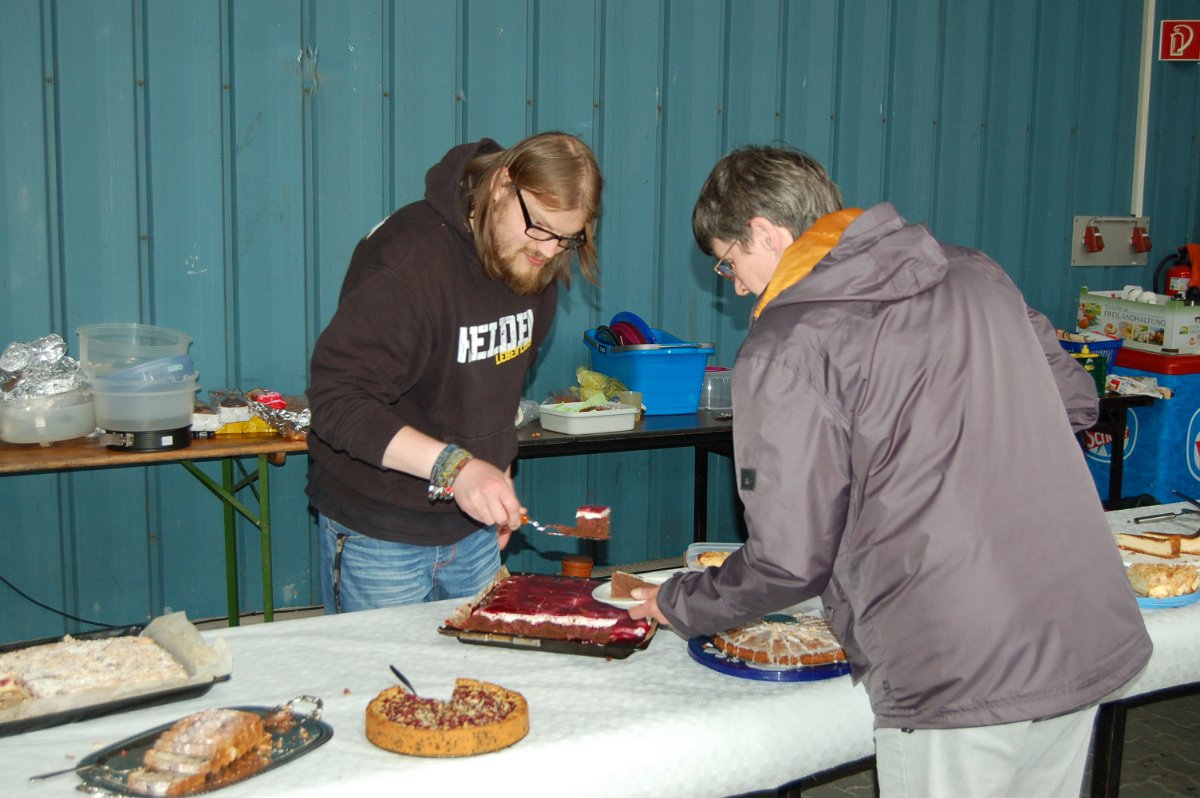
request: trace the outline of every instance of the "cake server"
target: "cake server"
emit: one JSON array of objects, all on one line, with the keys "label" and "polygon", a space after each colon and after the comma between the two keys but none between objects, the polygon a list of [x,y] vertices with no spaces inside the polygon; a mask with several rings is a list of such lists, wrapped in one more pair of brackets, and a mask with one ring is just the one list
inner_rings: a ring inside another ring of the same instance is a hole
[{"label": "cake server", "polygon": [[407,687],[413,696],[418,696],[417,692],[411,683],[394,664],[389,666],[394,675],[396,676],[403,685]]},{"label": "cake server", "polygon": [[1184,500],[1195,508],[1200,509],[1200,501],[1197,500],[1173,488],[1171,492]]},{"label": "cake server", "polygon": [[538,531],[546,534],[562,536],[567,536],[567,528],[557,524],[544,524],[529,517],[527,513],[521,513],[521,520],[522,524],[528,524]]},{"label": "cake server", "polygon": [[1133,523],[1138,524],[1170,519],[1181,517],[1185,515],[1196,514],[1200,511],[1193,509],[1184,508],[1177,512],[1166,512],[1143,516],[1135,517]]}]

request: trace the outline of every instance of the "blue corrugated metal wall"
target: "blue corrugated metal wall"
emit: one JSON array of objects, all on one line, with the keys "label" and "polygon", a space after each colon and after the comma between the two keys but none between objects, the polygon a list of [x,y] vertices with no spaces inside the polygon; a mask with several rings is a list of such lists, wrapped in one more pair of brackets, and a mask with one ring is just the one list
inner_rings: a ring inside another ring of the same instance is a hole
[{"label": "blue corrugated metal wall", "polygon": [[[142,321],[189,331],[204,388],[270,386],[289,393],[304,389],[310,345],[331,315],[349,253],[359,237],[392,209],[419,196],[425,169],[454,143],[490,135],[505,144],[546,128],[573,131],[593,144],[607,179],[600,235],[602,288],[577,283],[562,299],[557,324],[526,394],[535,398],[570,382],[585,357],[580,332],[627,308],[681,337],[717,342],[717,363],[730,364],[746,328],[748,305],[713,276],[690,236],[691,201],[715,159],[734,145],[781,140],[805,148],[826,163],[852,206],[889,200],[948,240],[982,247],[1002,262],[1034,304],[1069,326],[1078,289],[1148,282],[1151,268],[1070,268],[1071,215],[1129,213],[1142,6],[1127,0],[891,0],[190,0],[5,0],[0,9],[0,344],[60,332],[77,355],[76,326],[96,321]],[[220,507],[184,469],[172,466],[0,478],[1,574],[47,604],[105,622],[136,622],[173,607],[200,618],[224,613]],[[690,454],[670,451],[528,462],[520,468],[522,496],[545,517],[566,517],[585,497],[614,505],[620,532],[606,553],[613,563],[679,554],[690,538]],[[1152,219],[1151,265],[1193,236],[1197,217],[1197,66],[1154,63],[1145,210]],[[276,603],[283,608],[317,601],[303,458],[292,458],[273,478]],[[0,641],[76,628],[0,586]],[[730,539],[736,527],[728,462],[714,466],[713,526]],[[557,544],[531,539],[509,557],[513,569],[553,570]],[[258,607],[256,533],[245,528],[241,568],[245,610]],[[1198,18],[1200,0],[1159,2],[1158,18]]]}]

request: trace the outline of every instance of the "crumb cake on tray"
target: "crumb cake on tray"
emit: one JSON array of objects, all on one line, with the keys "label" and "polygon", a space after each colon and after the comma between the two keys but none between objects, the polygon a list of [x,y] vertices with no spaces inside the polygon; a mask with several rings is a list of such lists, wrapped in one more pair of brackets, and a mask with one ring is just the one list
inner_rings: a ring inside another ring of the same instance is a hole
[{"label": "crumb cake on tray", "polygon": [[502,568],[495,582],[472,601],[460,607],[445,622],[443,632],[456,636],[464,642],[490,642],[503,645],[507,637],[527,641],[542,641],[541,649],[566,653],[586,653],[610,656],[626,655],[648,643],[658,625],[651,621],[631,619],[626,611],[593,599],[592,592],[601,584],[600,580],[535,574],[510,574]]}]

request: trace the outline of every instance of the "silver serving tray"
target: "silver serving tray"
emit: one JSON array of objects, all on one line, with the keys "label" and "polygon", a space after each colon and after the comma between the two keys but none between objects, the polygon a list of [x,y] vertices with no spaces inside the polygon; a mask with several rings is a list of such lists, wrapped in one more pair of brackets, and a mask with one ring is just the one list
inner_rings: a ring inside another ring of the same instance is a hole
[{"label": "silver serving tray", "polygon": [[[90,705],[0,723],[0,738],[135,709],[198,697],[209,691],[215,683],[230,680],[231,674],[224,674],[206,682],[150,691]],[[85,640],[139,635],[145,627],[141,625],[129,626],[98,631],[70,634],[74,639]],[[60,642],[63,636],[15,642],[0,645],[0,654],[44,644]]]},{"label": "silver serving tray", "polygon": [[[321,699],[310,696],[300,696],[282,706],[289,708],[301,704],[310,704],[315,708],[306,714],[292,711],[295,724],[287,731],[273,732],[271,746],[262,766],[242,775],[235,775],[180,795],[194,795],[212,792],[280,767],[312,751],[329,741],[333,735],[333,727],[320,719],[323,703]],[[160,734],[174,725],[178,719],[111,745],[84,758],[76,769],[83,783],[79,787],[80,791],[113,796],[139,796],[143,794],[129,790],[126,779],[129,772],[141,767],[145,751],[152,747]],[[255,713],[265,717],[279,711],[282,707],[248,706],[238,706],[229,708]]]}]

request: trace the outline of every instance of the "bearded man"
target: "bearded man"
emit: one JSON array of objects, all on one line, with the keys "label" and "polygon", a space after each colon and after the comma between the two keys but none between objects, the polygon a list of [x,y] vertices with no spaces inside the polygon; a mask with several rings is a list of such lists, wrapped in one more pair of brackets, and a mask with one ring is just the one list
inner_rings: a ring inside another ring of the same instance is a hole
[{"label": "bearded man", "polygon": [[311,363],[308,499],[317,514],[324,611],[333,613],[475,595],[495,576],[511,530],[520,526],[523,509],[510,475],[518,444],[514,422],[525,378],[554,319],[559,282],[569,288],[572,254],[586,279],[596,282],[595,230],[603,182],[591,149],[575,136],[554,132],[535,135],[506,150],[489,139],[454,147],[427,173],[425,198],[395,211],[360,241],[353,253],[334,316],[316,344]]}]

